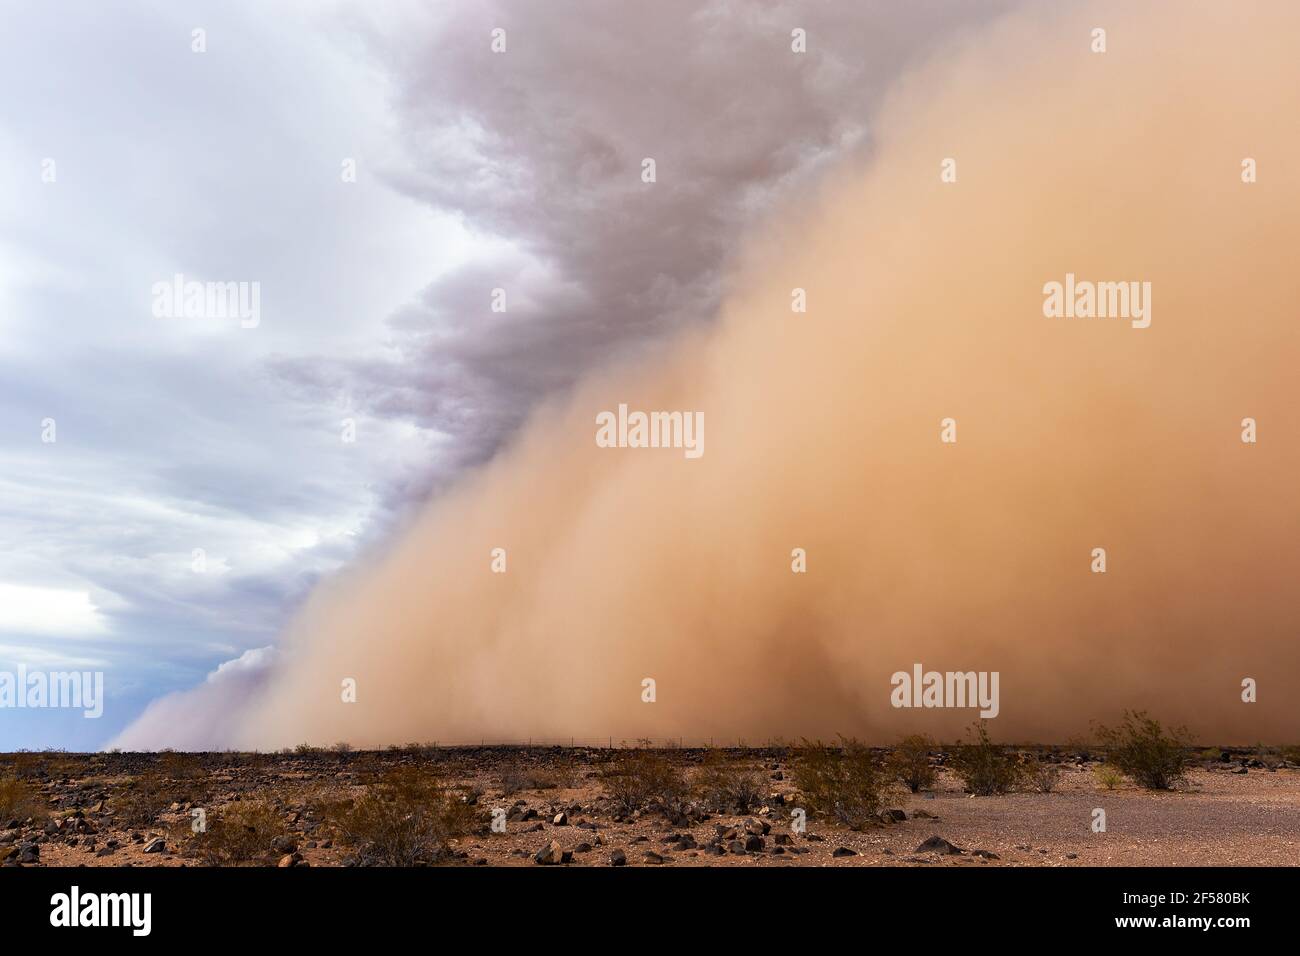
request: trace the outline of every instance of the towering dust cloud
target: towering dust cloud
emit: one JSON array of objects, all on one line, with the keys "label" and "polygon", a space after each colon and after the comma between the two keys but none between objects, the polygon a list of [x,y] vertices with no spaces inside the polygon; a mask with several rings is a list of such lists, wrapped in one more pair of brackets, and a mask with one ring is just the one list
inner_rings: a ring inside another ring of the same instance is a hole
[{"label": "towering dust cloud", "polygon": [[[788,208],[739,251],[724,311],[711,329],[685,336],[652,362],[606,370],[536,416],[512,446],[432,504],[383,557],[323,585],[285,637],[277,668],[240,715],[229,746],[582,737],[794,738],[842,731],[885,743],[906,732],[958,735],[973,711],[890,707],[890,675],[921,662],[938,670],[1000,673],[1000,712],[989,728],[997,740],[1062,740],[1131,707],[1189,726],[1202,741],[1251,743],[1292,737],[1300,676],[1296,481],[1300,444],[1295,250],[1300,246],[1300,130],[1300,87],[1290,81],[1300,12],[1283,4],[1131,10],[1117,3],[1064,15],[1054,7],[1011,17],[907,77],[880,116],[870,165],[841,171],[801,208]],[[708,422],[707,454],[691,460],[675,449],[599,448],[593,439],[597,413],[617,407],[700,410]],[[1066,276],[1150,284],[1151,323],[1044,315],[1044,285]],[[167,743],[148,715],[123,738]],[[1258,703],[1241,701],[1242,679],[1258,680]],[[1242,419],[1258,421],[1258,442],[1242,442]],[[792,573],[792,549],[806,550],[807,572]],[[357,702],[341,702],[344,679],[356,679]],[[491,571],[494,548],[506,549],[506,573]],[[791,311],[794,288],[806,290],[807,312]],[[656,701],[642,702],[642,679],[656,680]],[[1106,29],[1106,52],[1093,52],[1093,28]],[[1245,159],[1257,161],[1258,182],[1243,182]],[[1106,549],[1106,573],[1093,573],[1096,548]],[[956,442],[941,441],[941,421],[951,418]]]}]

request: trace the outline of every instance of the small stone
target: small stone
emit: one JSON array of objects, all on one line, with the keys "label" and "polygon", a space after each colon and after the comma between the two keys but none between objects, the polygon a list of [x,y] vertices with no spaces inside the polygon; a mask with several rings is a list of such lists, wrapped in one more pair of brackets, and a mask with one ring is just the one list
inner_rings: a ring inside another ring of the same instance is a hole
[{"label": "small stone", "polygon": [[553,840],[540,849],[533,857],[535,862],[541,865],[557,865],[562,862],[564,853],[558,842]]},{"label": "small stone", "polygon": [[965,852],[943,838],[933,835],[916,848],[914,852],[919,853],[935,853],[945,855],[957,855]]},{"label": "small stone", "polygon": [[616,867],[625,866],[627,861],[625,852],[621,849],[614,849],[610,855],[610,865]]},{"label": "small stone", "polygon": [[147,854],[154,853],[163,853],[166,849],[166,845],[164,839],[159,837],[150,840],[144,848],[143,852]]},{"label": "small stone", "polygon": [[844,846],[840,846],[833,851],[832,856],[835,858],[849,857],[858,855],[856,851]]}]

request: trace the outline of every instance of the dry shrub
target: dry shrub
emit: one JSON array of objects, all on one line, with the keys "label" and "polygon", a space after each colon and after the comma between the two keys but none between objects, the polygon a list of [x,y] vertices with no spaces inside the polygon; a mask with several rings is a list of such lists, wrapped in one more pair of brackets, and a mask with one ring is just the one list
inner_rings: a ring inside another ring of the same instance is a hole
[{"label": "dry shrub", "polygon": [[273,839],[283,834],[285,828],[280,813],[265,800],[233,802],[209,814],[205,832],[193,834],[188,848],[206,864],[212,866],[232,866],[269,863],[279,855],[271,847]]},{"label": "dry shrub", "polygon": [[28,751],[20,751],[4,755],[0,760],[0,764],[6,769],[6,776],[11,776],[20,780],[29,780],[45,776],[47,759],[44,755]]},{"label": "dry shrub", "polygon": [[1174,728],[1166,732],[1160,723],[1143,711],[1133,712],[1125,711],[1121,724],[1114,728],[1102,726],[1098,731],[1098,737],[1107,754],[1107,762],[1145,788],[1155,790],[1171,789],[1185,778],[1188,760],[1189,736],[1185,728]]},{"label": "dry shrub", "polygon": [[1264,768],[1271,770],[1275,770],[1281,767],[1285,759],[1282,752],[1281,748],[1271,746],[1257,745],[1255,755],[1255,759],[1257,759]]},{"label": "dry shrub", "polygon": [[730,760],[722,751],[710,751],[694,777],[694,789],[706,807],[715,812],[747,813],[762,804],[766,795],[766,776],[763,770],[741,761]]},{"label": "dry shrub", "polygon": [[125,782],[117,794],[109,800],[116,822],[129,827],[147,827],[154,824],[160,814],[167,811],[173,803],[205,803],[209,796],[210,788],[201,770],[188,763],[164,763],[168,770],[146,772]]},{"label": "dry shrub", "polygon": [[164,750],[159,753],[156,764],[156,768],[158,773],[174,781],[193,780],[200,779],[206,775],[201,756],[197,754],[185,753],[169,750]]},{"label": "dry shrub", "polygon": [[1060,768],[1055,764],[1040,762],[1028,771],[1027,776],[1029,784],[1037,793],[1049,793],[1053,791],[1059,782],[1061,774]]},{"label": "dry shrub", "polygon": [[663,810],[671,815],[679,812],[689,793],[689,786],[684,773],[668,759],[647,749],[625,750],[604,773],[604,789],[620,811],[627,813],[652,807]]},{"label": "dry shrub", "polygon": [[115,822],[126,827],[148,827],[155,823],[159,815],[174,802],[163,777],[156,773],[146,773],[131,779],[124,783],[118,793],[111,797],[110,806],[113,811]]},{"label": "dry shrub", "polygon": [[391,772],[369,785],[360,797],[325,806],[325,816],[343,840],[356,849],[358,862],[363,865],[396,866],[428,865],[446,861],[450,855],[448,843],[454,837],[472,832],[481,826],[480,814],[437,778],[410,768],[402,768]]},{"label": "dry shrub", "polygon": [[14,777],[0,778],[0,826],[13,819],[24,821],[29,818],[38,818],[46,812],[46,805],[37,790],[27,783]]},{"label": "dry shrub", "polygon": [[578,772],[571,758],[561,757],[542,765],[524,761],[519,761],[509,764],[497,775],[496,784],[506,797],[522,791],[533,791],[574,787]]},{"label": "dry shrub", "polygon": [[510,796],[523,791],[537,791],[551,789],[557,789],[559,785],[554,774],[544,768],[517,765],[505,768],[497,777],[497,784],[503,795]]},{"label": "dry shrub", "polygon": [[827,814],[853,829],[862,829],[877,822],[889,786],[887,774],[878,756],[858,740],[841,736],[841,746],[835,747],[805,740],[794,771],[794,782],[803,795],[809,809]]},{"label": "dry shrub", "polygon": [[1016,755],[1002,746],[991,742],[984,720],[971,725],[975,738],[973,742],[955,745],[950,765],[970,793],[987,796],[1007,793],[1016,788],[1022,781],[1025,775],[1025,769]]},{"label": "dry shrub", "polygon": [[891,777],[908,787],[910,792],[916,793],[923,789],[932,789],[936,782],[938,774],[930,761],[930,754],[936,747],[936,743],[927,736],[918,734],[904,737],[889,755],[886,766]]}]

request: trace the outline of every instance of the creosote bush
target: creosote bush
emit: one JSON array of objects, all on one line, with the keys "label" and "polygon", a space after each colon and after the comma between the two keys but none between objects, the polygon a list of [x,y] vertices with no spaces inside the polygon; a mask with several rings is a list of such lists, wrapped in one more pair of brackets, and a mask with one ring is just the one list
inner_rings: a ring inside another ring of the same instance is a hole
[{"label": "creosote bush", "polygon": [[899,742],[890,754],[886,764],[889,774],[904,785],[913,793],[932,788],[935,784],[938,775],[930,760],[930,754],[937,744],[927,736],[917,734],[905,737]]},{"label": "creosote bush", "polygon": [[503,795],[510,796],[522,791],[534,791],[567,788],[574,786],[578,778],[578,770],[571,758],[559,756],[552,759],[546,764],[534,763],[523,757],[506,765],[496,776],[496,783]]},{"label": "creosote bush", "polygon": [[839,747],[805,740],[794,770],[793,779],[809,809],[829,815],[853,829],[862,829],[877,822],[888,787],[888,776],[877,755],[858,740],[841,736]]},{"label": "creosote bush", "polygon": [[272,840],[283,834],[285,827],[280,814],[267,801],[251,800],[231,803],[208,814],[205,832],[193,833],[187,849],[209,866],[228,866],[268,864],[278,855],[272,848]]},{"label": "creosote bush", "polygon": [[1107,762],[1113,764],[1117,769],[1143,787],[1154,790],[1170,789],[1185,778],[1188,761],[1190,738],[1185,728],[1174,728],[1166,731],[1159,722],[1143,711],[1133,712],[1125,711],[1120,725],[1113,728],[1103,726],[1098,729],[1098,738],[1107,755]]},{"label": "creosote bush", "polygon": [[1043,762],[1038,762],[1027,771],[1026,777],[1031,788],[1040,793],[1049,793],[1053,791],[1059,782],[1061,774],[1060,768],[1054,764]]},{"label": "creosote bush", "polygon": [[639,748],[623,752],[604,773],[604,789],[620,811],[628,813],[652,807],[673,814],[679,812],[689,793],[689,785],[684,773],[668,759],[647,749]]},{"label": "creosote bush", "polygon": [[476,831],[483,823],[480,813],[437,777],[412,768],[402,768],[390,772],[368,786],[361,796],[329,805],[325,808],[327,819],[343,840],[357,850],[357,861],[363,865],[402,866],[431,865],[446,861],[450,855],[449,840]]},{"label": "creosote bush", "polygon": [[975,736],[972,742],[959,744],[954,747],[949,766],[963,782],[967,791],[973,794],[985,796],[1003,794],[1014,790],[1022,781],[1026,772],[1017,755],[990,741],[984,720],[971,725]]},{"label": "creosote bush", "polygon": [[46,808],[45,803],[33,786],[15,777],[0,778],[0,827],[12,819],[22,822],[29,818],[38,818],[45,814]]},{"label": "creosote bush", "polygon": [[1104,763],[1097,766],[1094,770],[1094,775],[1099,785],[1108,791],[1114,791],[1123,781],[1123,775],[1116,767],[1108,763]]},{"label": "creosote bush", "polygon": [[761,805],[766,795],[766,775],[762,770],[744,762],[730,759],[721,751],[710,751],[694,777],[693,784],[702,804],[713,812],[728,812],[747,813]]}]

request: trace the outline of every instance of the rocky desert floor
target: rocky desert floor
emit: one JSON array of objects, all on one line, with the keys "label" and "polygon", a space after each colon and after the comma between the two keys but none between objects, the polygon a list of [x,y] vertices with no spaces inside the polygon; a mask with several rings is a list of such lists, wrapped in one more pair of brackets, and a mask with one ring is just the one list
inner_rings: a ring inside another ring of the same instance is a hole
[{"label": "rocky desert floor", "polygon": [[[380,752],[307,750],[278,754],[108,754],[20,753],[0,756],[0,860],[4,866],[80,867],[244,865],[332,867],[401,862],[480,866],[907,866],[940,867],[1035,866],[1300,865],[1300,769],[1288,760],[1261,761],[1250,751],[1200,752],[1176,790],[1151,791],[1111,779],[1107,788],[1094,755],[1044,748],[1024,758],[1055,769],[1051,792],[1018,791],[992,797],[967,794],[940,751],[931,756],[937,780],[919,793],[891,786],[876,819],[854,831],[827,814],[806,811],[802,832],[795,822],[806,801],[794,782],[800,751],[782,747],[715,752],[687,749],[653,751],[656,760],[690,783],[715,760],[759,783],[756,798],[746,806],[717,807],[687,795],[669,809],[655,800],[634,811],[619,805],[610,787],[625,752],[616,749],[412,746]],[[354,814],[375,787],[388,787],[360,823]],[[376,843],[390,850],[380,859],[366,849]],[[1093,829],[1104,812],[1104,833]],[[435,802],[440,816],[426,817]]]}]

